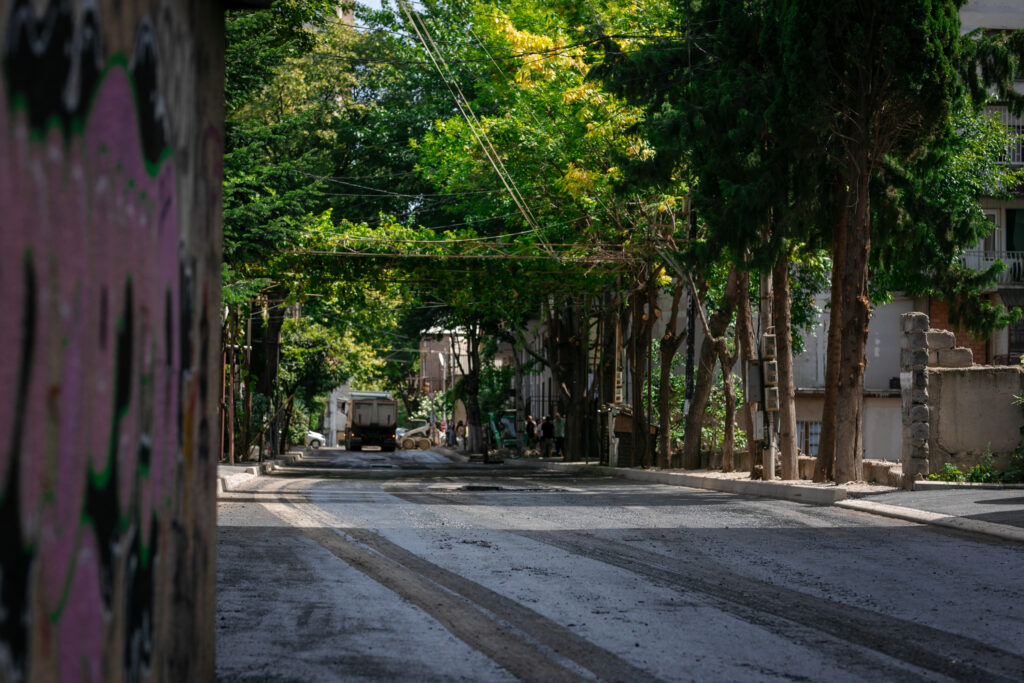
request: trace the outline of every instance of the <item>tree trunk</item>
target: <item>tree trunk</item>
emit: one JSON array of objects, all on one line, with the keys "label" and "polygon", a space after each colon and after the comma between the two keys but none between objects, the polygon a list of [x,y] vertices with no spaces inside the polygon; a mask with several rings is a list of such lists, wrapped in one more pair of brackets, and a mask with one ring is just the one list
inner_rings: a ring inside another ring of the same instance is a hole
[{"label": "tree trunk", "polygon": [[226,420],[227,452],[228,465],[235,465],[235,404],[234,400],[236,387],[235,379],[236,375],[235,365],[236,361],[238,341],[237,332],[237,309],[232,305],[229,316],[229,327],[227,357],[228,375]]},{"label": "tree trunk", "polygon": [[565,417],[565,460],[582,460],[587,453],[586,449],[590,446],[589,440],[584,438],[584,426],[594,422],[588,410],[589,404],[587,391],[589,364],[589,322],[590,296],[585,296],[582,305],[571,308],[571,335],[568,341],[571,362],[570,373],[571,381],[562,392],[566,406]]},{"label": "tree trunk", "polygon": [[[749,380],[748,373],[748,368],[757,361],[757,356],[750,303],[749,273],[744,272],[739,275],[738,292],[738,304],[736,322],[737,351],[743,360],[743,366],[742,373],[744,390],[747,390]],[[743,406],[748,427],[751,431],[747,436],[747,447],[751,473],[760,462],[760,451],[758,443],[754,438],[753,431],[754,422],[756,415],[753,408],[754,403],[745,400]]]},{"label": "tree trunk", "polygon": [[687,469],[697,469],[700,465],[700,431],[703,424],[707,401],[712,389],[714,367],[718,362],[717,345],[730,324],[736,304],[738,275],[736,267],[731,267],[720,305],[708,323],[708,335],[702,343],[693,396],[685,420],[683,467]]},{"label": "tree trunk", "polygon": [[[525,429],[526,419],[526,414],[523,393],[524,377],[519,352],[513,345],[514,385],[515,415],[515,422],[518,445],[520,449],[526,448],[526,433]],[[452,409],[452,416],[454,422],[454,403]]]},{"label": "tree trunk", "polygon": [[[868,257],[870,249],[870,209],[869,178],[863,173],[851,182],[853,197],[847,229],[846,256],[841,287],[843,312],[842,321],[841,370],[838,386],[837,405],[835,466],[835,479],[838,484],[862,479],[861,425],[863,405],[863,383],[867,360],[865,352],[870,314],[870,304],[867,287],[868,277]],[[866,154],[856,162],[856,168],[863,169],[868,168]]]},{"label": "tree trunk", "polygon": [[290,396],[286,404],[286,408],[280,420],[280,436],[277,454],[281,455],[285,454],[290,446],[290,427],[294,411],[294,401]]},{"label": "tree trunk", "polygon": [[779,434],[781,458],[782,480],[799,479],[796,426],[795,393],[793,367],[791,321],[790,317],[791,299],[788,272],[788,258],[784,253],[779,259],[773,273],[774,317],[777,351],[778,383],[780,407],[780,430]]},{"label": "tree trunk", "polygon": [[650,465],[649,450],[649,424],[644,406],[644,381],[647,377],[647,340],[650,335],[650,322],[652,318],[649,312],[645,313],[648,299],[648,294],[645,286],[641,285],[635,289],[631,298],[631,314],[630,355],[632,419],[631,431],[632,443],[632,465],[641,464],[646,467]]},{"label": "tree trunk", "polygon": [[815,463],[814,482],[824,482],[834,479],[838,387],[840,375],[842,336],[842,311],[843,305],[841,283],[846,253],[847,213],[845,206],[845,195],[840,194],[840,204],[833,236],[832,261],[832,276],[830,296],[830,309],[825,374],[825,387],[818,455]]},{"label": "tree trunk", "polygon": [[479,403],[480,360],[479,351],[479,339],[477,327],[473,324],[466,325],[467,333],[467,373],[462,377],[467,416],[467,442],[470,453],[483,453],[485,462],[489,460],[484,439],[484,432],[485,426]]},{"label": "tree trunk", "polygon": [[724,341],[719,345],[719,359],[723,376],[723,386],[726,404],[725,409],[725,421],[722,448],[722,472],[730,472],[734,470],[735,426],[736,398],[734,378],[732,371],[739,353],[737,339],[737,351],[731,356]]},{"label": "tree trunk", "polygon": [[248,311],[246,317],[246,343],[244,351],[245,365],[245,370],[241,375],[240,389],[244,387],[243,410],[243,435],[242,442],[245,446],[246,452],[242,454],[242,459],[246,460],[250,458],[249,445],[253,439],[252,426],[253,419],[252,410],[252,404],[253,384],[251,379],[253,375],[252,368],[252,303],[251,300],[248,304]]},{"label": "tree trunk", "polygon": [[[619,309],[621,302],[618,296],[606,291],[602,297],[600,316],[600,344],[598,365],[595,375],[598,379],[596,387],[597,393],[595,408],[603,409],[605,405],[616,403],[616,386],[618,378],[619,338]],[[595,441],[597,452],[601,454],[600,462],[607,464],[611,455],[609,451],[610,437],[601,440],[600,435],[604,433],[601,427],[595,425]],[[607,421],[602,416],[601,421],[603,425],[607,425]]]},{"label": "tree trunk", "polygon": [[[774,423],[774,417],[767,409],[766,403],[764,409],[764,416],[765,420],[764,429],[765,443],[762,449],[762,463],[761,478],[769,481],[774,479],[776,470],[777,452],[778,443]],[[760,334],[764,335],[773,324],[772,305],[772,279],[769,273],[764,272],[759,275],[759,314],[758,329]],[[765,359],[761,357],[762,380],[764,381]]]},{"label": "tree trunk", "polygon": [[682,277],[675,278],[670,316],[666,326],[666,331],[659,344],[659,354],[660,360],[658,398],[659,432],[658,467],[667,468],[671,466],[671,406],[674,396],[671,383],[673,361],[682,343],[687,337],[686,331],[678,332],[680,304],[686,283]]}]

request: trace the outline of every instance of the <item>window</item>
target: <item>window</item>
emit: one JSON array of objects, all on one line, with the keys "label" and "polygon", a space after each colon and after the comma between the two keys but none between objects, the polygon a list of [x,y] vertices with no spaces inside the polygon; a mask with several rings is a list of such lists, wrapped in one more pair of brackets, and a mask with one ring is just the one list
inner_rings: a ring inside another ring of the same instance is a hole
[{"label": "window", "polygon": [[1024,210],[1014,209],[1006,209],[1006,250],[1011,252],[1016,251],[1024,251]]},{"label": "window", "polygon": [[806,455],[816,457],[818,453],[821,429],[821,422],[797,421],[797,444],[801,451]]},{"label": "window", "polygon": [[985,252],[985,256],[990,256],[994,252],[1001,249],[1001,245],[998,240],[999,234],[998,222],[996,213],[992,211],[985,211],[985,218],[990,221],[993,225],[990,232],[983,238],[982,250]]}]

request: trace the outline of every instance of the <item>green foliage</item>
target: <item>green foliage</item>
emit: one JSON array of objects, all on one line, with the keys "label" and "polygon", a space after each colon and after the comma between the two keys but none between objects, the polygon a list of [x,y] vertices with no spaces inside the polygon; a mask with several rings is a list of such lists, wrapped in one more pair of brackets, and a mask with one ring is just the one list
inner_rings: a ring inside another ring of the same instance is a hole
[{"label": "green foliage", "polygon": [[303,405],[299,404],[293,408],[292,418],[288,426],[288,431],[289,443],[294,444],[305,444],[305,433],[314,426],[312,423],[312,415],[304,409]]},{"label": "green foliage", "polygon": [[955,466],[951,463],[947,462],[940,471],[929,474],[929,480],[937,481],[958,482],[962,482],[966,480],[965,475]]},{"label": "green foliage", "polygon": [[[792,354],[796,356],[804,352],[804,342],[803,333],[810,333],[819,323],[820,308],[815,304],[815,297],[828,289],[831,270],[831,259],[824,250],[798,250],[790,262],[790,272],[791,302]],[[756,286],[757,282],[752,282],[752,286]]]},{"label": "green foliage", "polygon": [[[722,373],[716,371],[712,391],[708,403],[701,433],[702,450],[720,451],[725,433],[726,398]],[[734,447],[738,451],[746,447],[747,439],[746,432],[736,426],[734,433]],[[737,409],[743,404],[742,380],[734,375]]]},{"label": "green foliage", "polygon": [[247,279],[240,277],[235,269],[227,263],[222,263],[221,272],[221,282],[222,304],[226,306],[238,306],[247,304],[254,299],[272,283],[268,279],[262,278]]},{"label": "green foliage", "polygon": [[[499,367],[489,364],[483,366],[480,371],[479,403],[481,412],[485,416],[490,413],[497,413],[508,405],[510,399],[509,388],[514,372],[511,367]],[[456,396],[461,398],[460,385],[457,383]]]},{"label": "green foliage", "polygon": [[932,295],[949,301],[951,323],[963,325],[981,338],[1017,319],[1018,314],[993,305],[977,293],[991,288],[1003,267],[1001,263],[979,272],[966,267],[959,257],[994,229],[979,207],[981,197],[1007,197],[1008,189],[1024,183],[1024,172],[999,162],[1012,138],[996,117],[974,112],[962,101],[925,153],[906,162],[889,157],[877,177],[874,205],[873,238],[878,245],[871,251],[875,289],[901,290],[917,296]]},{"label": "green foliage", "polygon": [[[701,443],[704,450],[721,451],[725,430],[726,398],[724,380],[720,370],[716,370],[706,410],[704,423],[701,428]],[[685,375],[680,372],[674,372],[670,377],[673,401],[669,404],[672,417],[669,422],[670,428],[670,439],[672,443],[681,442],[684,437]],[[736,397],[736,415],[743,404],[743,391],[741,378],[733,375]],[[734,431],[734,447],[738,450],[746,447],[747,436],[745,431],[737,427]],[[657,401],[657,386],[652,393],[655,397],[654,406],[645,404],[653,424],[660,420]],[[680,354],[675,357],[676,364],[681,366],[684,357]],[[660,376],[656,367],[652,376]],[[645,382],[644,395],[646,400],[647,386]]]},{"label": "green foliage", "polygon": [[993,456],[990,449],[986,449],[981,462],[973,466],[965,473],[951,463],[946,462],[942,469],[929,475],[928,479],[934,481],[985,483],[1013,483],[1024,482],[1024,447],[1019,446],[1010,457],[1010,469],[1003,471],[996,469],[993,464]]},{"label": "green foliage", "polygon": [[1002,481],[1009,483],[1024,483],[1024,443],[1018,445],[1014,452],[1010,455],[1010,467],[1002,474]]},{"label": "green foliage", "polygon": [[365,350],[354,344],[348,339],[340,338],[330,330],[319,324],[303,318],[289,319],[284,322],[282,332],[280,378],[284,396],[294,395],[304,406],[312,407],[334,388],[346,382],[366,363]]},{"label": "green foliage", "polygon": [[991,451],[987,449],[980,464],[973,465],[966,475],[966,480],[970,482],[978,482],[980,483],[998,481],[1002,478],[1002,474],[993,467],[993,457]]}]

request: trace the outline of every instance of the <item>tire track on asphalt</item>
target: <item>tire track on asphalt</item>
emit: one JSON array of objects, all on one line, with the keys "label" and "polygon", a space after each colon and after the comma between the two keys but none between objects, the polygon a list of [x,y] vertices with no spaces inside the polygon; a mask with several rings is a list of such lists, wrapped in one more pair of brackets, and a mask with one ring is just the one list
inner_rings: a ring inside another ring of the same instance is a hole
[{"label": "tire track on asphalt", "polygon": [[656,680],[652,675],[517,602],[455,573],[436,565],[369,530],[349,526],[331,514],[301,500],[292,500],[290,496],[305,484],[295,482],[280,489],[280,502],[260,501],[265,508],[343,561],[427,612],[451,633],[490,658],[520,679],[534,681],[572,681],[593,678],[609,681]]},{"label": "tire track on asphalt", "polygon": [[[957,680],[1019,681],[1024,670],[1024,657],[971,638],[855,606],[836,602],[739,574],[708,558],[687,557],[684,570],[679,567],[681,560],[623,543],[572,530],[546,531],[505,529],[510,533],[631,572],[655,584],[678,590],[699,592],[712,598],[724,609],[747,621],[777,629],[777,620],[788,621],[835,637],[921,669],[945,675]],[[469,505],[468,501],[457,498],[473,495],[394,491],[392,495],[421,504]],[[904,681],[914,675],[903,669],[894,669],[889,674]],[[805,646],[814,649],[820,644],[804,633]],[[860,661],[851,655],[846,662],[852,666]],[[916,676],[920,680],[931,680],[927,677]]]}]

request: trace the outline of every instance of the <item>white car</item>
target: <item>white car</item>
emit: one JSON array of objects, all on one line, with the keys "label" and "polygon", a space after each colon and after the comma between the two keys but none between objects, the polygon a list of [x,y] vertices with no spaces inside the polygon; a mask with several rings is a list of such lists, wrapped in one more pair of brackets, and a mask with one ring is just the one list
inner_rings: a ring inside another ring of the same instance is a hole
[{"label": "white car", "polygon": [[320,433],[313,431],[307,431],[305,439],[306,445],[314,449],[317,449],[325,443],[325,437]]}]

